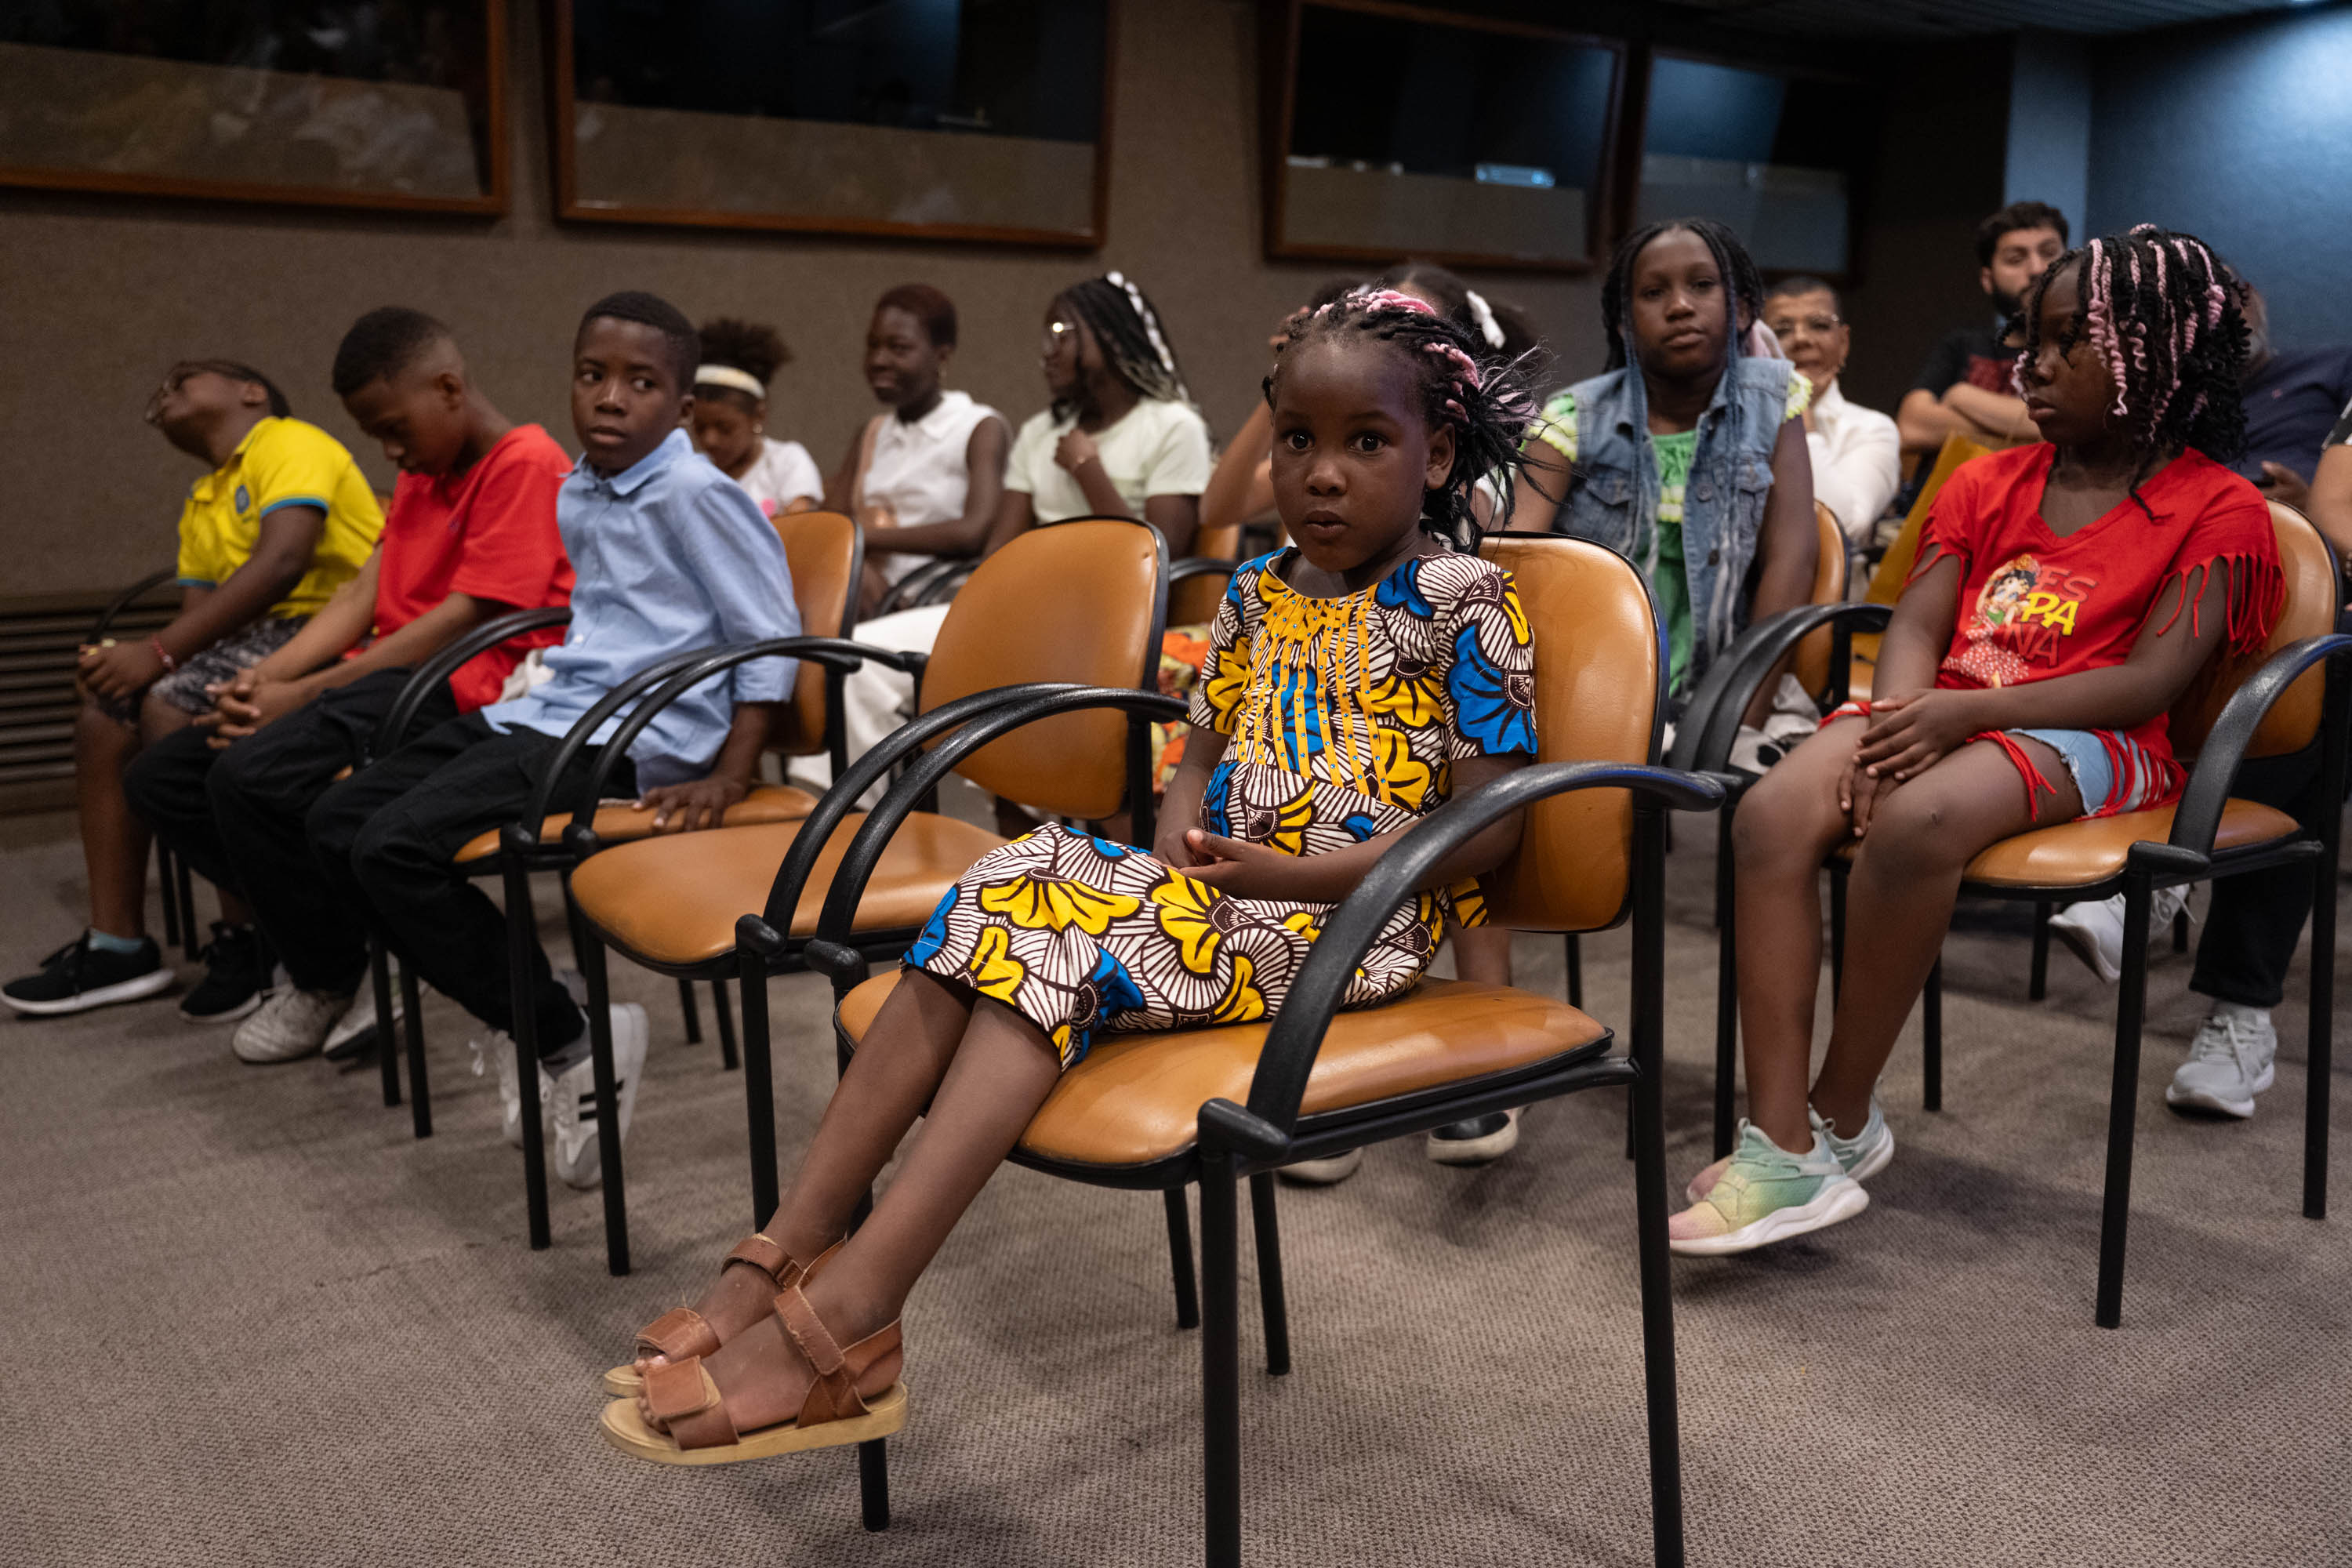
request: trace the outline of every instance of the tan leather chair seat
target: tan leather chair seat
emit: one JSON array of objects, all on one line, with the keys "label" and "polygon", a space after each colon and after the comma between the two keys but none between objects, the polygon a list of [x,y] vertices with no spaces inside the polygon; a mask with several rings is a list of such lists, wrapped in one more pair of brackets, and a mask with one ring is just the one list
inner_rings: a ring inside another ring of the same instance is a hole
[{"label": "tan leather chair seat", "polygon": [[[756,786],[726,813],[725,825],[730,827],[799,821],[813,813],[817,799],[806,791],[792,785],[762,784]],[[601,804],[593,818],[594,831],[609,846],[653,837],[653,813],[624,803]],[[497,850],[499,833],[494,828],[467,842],[452,859],[454,864],[467,865],[492,855]],[[558,845],[572,817],[569,812],[548,816],[541,826],[542,840]]]},{"label": "tan leather chair seat", "polygon": [[[1333,1111],[1530,1066],[1603,1039],[1604,1026],[1563,1002],[1517,989],[1431,979],[1399,1002],[1336,1016],[1320,1048],[1301,1104],[1303,1116]],[[1195,1142],[1199,1106],[1215,1097],[1244,1103],[1269,1026],[1255,1024],[1162,1033],[1103,1035],[1079,1065],[1064,1074],[1024,1134],[1022,1147],[1039,1157],[1109,1166],[1146,1163],[1186,1150]],[[894,971],[860,984],[839,1003],[838,1015],[851,1039],[860,1041],[903,971]]]},{"label": "tan leather chair seat", "polygon": [[[2061,889],[2095,884],[2122,872],[2132,844],[2169,839],[2177,806],[2168,805],[2158,809],[2068,823],[2026,832],[1992,846],[1970,861],[1964,875],[1969,882],[2001,887]],[[2226,802],[2215,839],[2216,850],[2249,847],[2294,834],[2300,829],[2293,817],[2270,806],[2232,797]],[[1853,858],[1852,845],[1839,849],[1841,858]]]},{"label": "tan leather chair seat", "polygon": [[[763,910],[778,869],[800,828],[794,822],[669,836],[622,845],[584,860],[572,876],[572,894],[588,918],[617,946],[654,963],[682,965],[708,962],[733,950],[737,919]],[[950,885],[982,856],[1006,842],[996,835],[949,816],[917,813],[903,822],[886,848],[866,888],[855,924],[859,931],[919,928]],[[853,812],[837,827],[810,874],[789,933],[795,938],[812,937],[840,859],[866,816]]]}]

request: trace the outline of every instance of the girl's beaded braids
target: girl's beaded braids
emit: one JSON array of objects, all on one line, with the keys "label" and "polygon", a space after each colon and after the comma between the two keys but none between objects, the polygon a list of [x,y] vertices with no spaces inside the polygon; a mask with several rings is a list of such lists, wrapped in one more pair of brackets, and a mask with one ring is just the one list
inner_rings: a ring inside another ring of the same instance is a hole
[{"label": "girl's beaded braids", "polygon": [[[1106,365],[1139,397],[1190,404],[1191,400],[1175,353],[1156,310],[1137,285],[1117,270],[1076,283],[1058,296],[1055,302],[1085,324],[1100,348]],[[1070,411],[1056,404],[1057,417]]]},{"label": "girl's beaded braids", "polygon": [[2023,305],[2024,341],[2017,363],[2021,376],[2042,345],[2041,306],[2051,282],[2069,268],[2079,267],[2078,303],[2058,345],[2063,353],[2084,342],[2107,366],[2116,389],[2110,415],[2128,426],[2134,447],[2147,458],[2163,460],[2185,447],[2228,463],[2244,447],[2244,419],[2239,383],[2249,346],[2242,282],[2197,237],[2144,224],[2123,235],[2097,238],[2057,258],[2032,286]]},{"label": "girl's beaded braids", "polygon": [[1473,506],[1473,492],[1481,479],[1493,478],[1503,498],[1492,529],[1506,526],[1521,445],[1538,408],[1528,388],[1524,358],[1508,359],[1488,348],[1484,339],[1413,295],[1368,286],[1293,317],[1264,389],[1270,405],[1281,370],[1299,345],[1319,339],[1368,340],[1392,345],[1397,362],[1416,380],[1423,414],[1431,428],[1450,427],[1456,437],[1454,462],[1443,485],[1425,491],[1422,526],[1459,551],[1474,551],[1482,530]]}]

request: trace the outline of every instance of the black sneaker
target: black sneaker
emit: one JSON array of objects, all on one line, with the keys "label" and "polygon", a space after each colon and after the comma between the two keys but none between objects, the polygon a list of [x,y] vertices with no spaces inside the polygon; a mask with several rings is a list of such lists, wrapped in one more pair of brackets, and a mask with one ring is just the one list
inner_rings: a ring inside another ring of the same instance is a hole
[{"label": "black sneaker", "polygon": [[0,985],[0,1001],[21,1013],[42,1016],[69,1014],[156,994],[173,985],[174,975],[163,963],[159,948],[151,938],[142,938],[138,951],[125,954],[93,947],[87,931],[46,957],[39,972]]},{"label": "black sneaker", "polygon": [[190,990],[177,1009],[184,1020],[199,1024],[227,1022],[244,1017],[257,1007],[269,985],[273,966],[256,927],[250,925],[236,926],[215,921],[212,925],[213,939],[200,952],[207,966],[205,976]]},{"label": "black sneaker", "polygon": [[1510,1151],[1518,1140],[1518,1110],[1492,1112],[1439,1128],[1427,1134],[1426,1155],[1435,1163],[1455,1165],[1481,1165],[1496,1160]]}]

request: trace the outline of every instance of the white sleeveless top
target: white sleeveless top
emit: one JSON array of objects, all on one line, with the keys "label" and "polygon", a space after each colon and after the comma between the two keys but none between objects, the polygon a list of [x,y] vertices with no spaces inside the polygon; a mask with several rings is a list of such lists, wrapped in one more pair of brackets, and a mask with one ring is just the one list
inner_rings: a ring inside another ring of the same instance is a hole
[{"label": "white sleeveless top", "polygon": [[[966,449],[974,429],[997,412],[960,391],[946,391],[928,415],[911,424],[886,412],[869,426],[865,464],[853,490],[858,509],[887,507],[898,526],[917,526],[957,520],[964,514],[970,488]],[[894,582],[931,558],[895,552],[877,558],[887,577]]]}]

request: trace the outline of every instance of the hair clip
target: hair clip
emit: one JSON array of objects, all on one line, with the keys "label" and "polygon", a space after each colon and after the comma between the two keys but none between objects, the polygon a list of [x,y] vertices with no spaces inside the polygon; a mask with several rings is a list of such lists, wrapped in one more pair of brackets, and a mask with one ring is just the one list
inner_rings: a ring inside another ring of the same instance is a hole
[{"label": "hair clip", "polygon": [[1499,350],[1505,346],[1506,338],[1488,303],[1476,289],[1465,289],[1466,301],[1481,336],[1489,347]]}]

